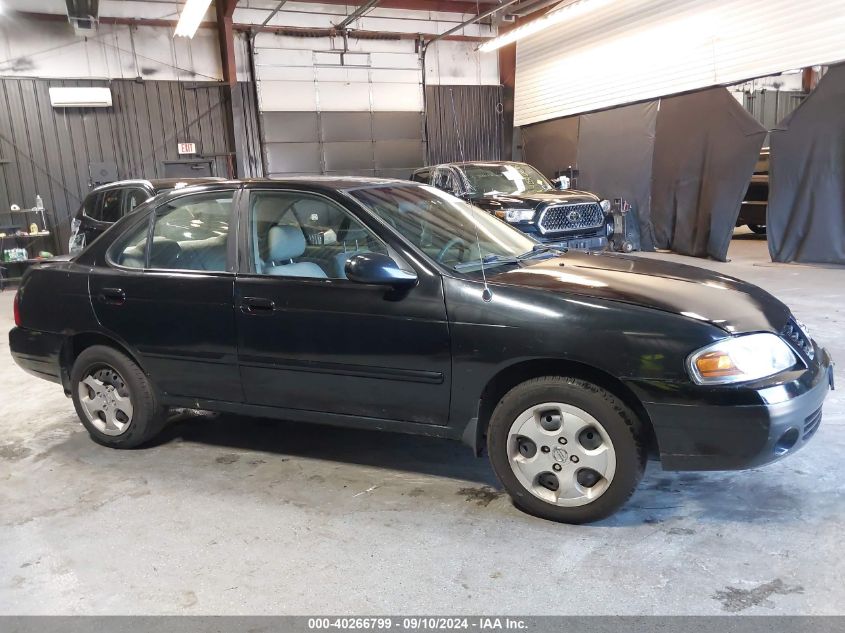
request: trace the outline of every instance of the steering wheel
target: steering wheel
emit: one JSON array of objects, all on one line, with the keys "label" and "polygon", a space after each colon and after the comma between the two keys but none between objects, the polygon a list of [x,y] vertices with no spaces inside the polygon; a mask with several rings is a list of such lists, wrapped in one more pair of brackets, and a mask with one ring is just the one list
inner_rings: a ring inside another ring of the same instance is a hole
[{"label": "steering wheel", "polygon": [[461,255],[469,247],[463,238],[456,237],[449,240],[439,252],[435,259],[438,262],[442,262],[448,252],[457,246],[461,246]]}]

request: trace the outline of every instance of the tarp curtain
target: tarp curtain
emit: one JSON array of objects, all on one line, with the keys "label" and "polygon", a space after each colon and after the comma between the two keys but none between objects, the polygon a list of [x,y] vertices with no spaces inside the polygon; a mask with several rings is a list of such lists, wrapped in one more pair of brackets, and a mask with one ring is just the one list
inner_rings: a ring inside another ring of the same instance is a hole
[{"label": "tarp curtain", "polygon": [[768,249],[774,262],[845,263],[845,64],[831,67],[807,99],[770,134],[770,185],[767,218]]},{"label": "tarp curtain", "polygon": [[608,198],[624,197],[635,207],[639,220],[643,250],[668,249],[687,255],[725,260],[742,199],[767,131],[722,87],[695,93],[540,123],[522,128],[524,159],[549,176],[573,164],[580,172],[578,186]]},{"label": "tarp curtain", "polygon": [[593,192],[605,199],[623,198],[632,206],[639,220],[641,245],[642,250],[654,250],[650,219],[652,167],[658,106],[656,100],[580,116],[580,126],[577,157],[580,174],[577,187]]},{"label": "tarp curtain", "polygon": [[577,161],[579,130],[579,117],[568,117],[521,128],[524,160],[533,165],[549,178],[554,178],[556,174],[576,165]]},{"label": "tarp curtain", "polygon": [[767,132],[725,88],[721,87],[674,97],[662,99],[657,120],[653,167],[651,216],[656,248],[669,249],[680,254],[725,260],[741,203]]}]

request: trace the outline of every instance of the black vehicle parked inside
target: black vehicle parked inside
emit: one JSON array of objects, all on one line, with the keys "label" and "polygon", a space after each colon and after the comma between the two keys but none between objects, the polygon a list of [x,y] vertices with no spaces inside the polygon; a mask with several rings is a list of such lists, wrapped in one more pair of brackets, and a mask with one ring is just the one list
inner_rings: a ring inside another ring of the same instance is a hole
[{"label": "black vehicle parked inside", "polygon": [[63,385],[92,439],[109,447],[132,448],[148,442],[163,428],[169,407],[194,408],[461,439],[479,452],[486,445],[495,472],[520,509],[557,521],[582,522],[606,517],[624,504],[640,481],[650,451],[670,470],[736,469],[757,466],[796,451],[810,439],[820,424],[822,403],[832,382],[831,360],[781,302],[753,285],[703,269],[618,254],[565,251],[545,246],[468,203],[428,185],[390,180],[317,177],[279,181],[228,182],[174,191],[142,204],[71,261],[48,261],[28,269],[15,298],[15,323],[9,337],[12,356],[25,371]]},{"label": "black vehicle parked inside", "polygon": [[89,192],[71,222],[71,234],[68,247],[71,254],[80,251],[120,218],[127,214],[140,204],[160,193],[189,186],[224,181],[220,178],[208,177],[204,178],[137,180],[123,180],[100,186]]},{"label": "black vehicle parked inside", "polygon": [[460,197],[506,221],[542,243],[583,250],[605,250],[613,230],[613,222],[609,212],[611,207],[610,203],[589,192],[574,190],[559,190],[535,168],[525,163],[507,161],[503,162],[466,162],[443,164],[416,170],[411,177],[413,181],[429,184]]}]

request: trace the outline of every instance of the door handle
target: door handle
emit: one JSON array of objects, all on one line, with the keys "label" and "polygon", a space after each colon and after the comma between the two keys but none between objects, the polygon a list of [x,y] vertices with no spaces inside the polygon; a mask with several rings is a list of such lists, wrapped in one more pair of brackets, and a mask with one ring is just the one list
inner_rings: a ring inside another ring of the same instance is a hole
[{"label": "door handle", "polygon": [[126,297],[125,291],[119,288],[102,288],[98,296],[101,302],[116,305],[121,305],[125,303]]},{"label": "door handle", "polygon": [[244,297],[241,304],[241,309],[245,314],[256,315],[267,315],[272,313],[275,307],[275,302],[267,298],[253,297]]}]

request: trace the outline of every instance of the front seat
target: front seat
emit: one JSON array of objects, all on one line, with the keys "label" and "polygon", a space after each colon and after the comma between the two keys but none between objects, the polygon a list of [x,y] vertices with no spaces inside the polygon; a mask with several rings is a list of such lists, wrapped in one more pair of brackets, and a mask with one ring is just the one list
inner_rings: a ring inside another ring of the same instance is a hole
[{"label": "front seat", "polygon": [[327,278],[326,274],[320,266],[312,262],[293,262],[294,258],[301,257],[305,251],[306,241],[301,229],[295,226],[285,225],[276,225],[269,230],[268,239],[269,246],[270,264],[265,265],[264,273],[269,275],[299,277]]}]

